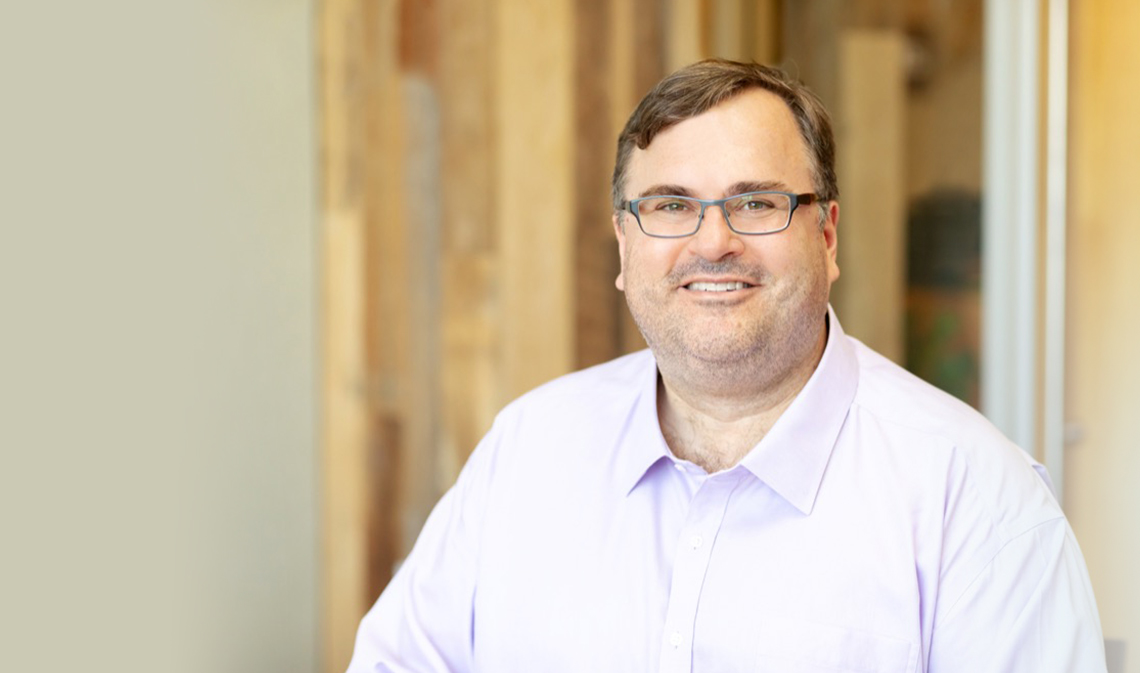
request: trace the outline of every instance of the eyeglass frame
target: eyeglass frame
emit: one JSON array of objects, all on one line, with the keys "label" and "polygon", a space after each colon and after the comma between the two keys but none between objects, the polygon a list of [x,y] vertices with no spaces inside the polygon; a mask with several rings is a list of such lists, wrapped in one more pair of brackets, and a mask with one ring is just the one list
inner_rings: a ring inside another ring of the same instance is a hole
[{"label": "eyeglass frame", "polygon": [[[640,230],[647,236],[658,238],[682,238],[695,235],[703,223],[705,211],[708,207],[717,206],[721,209],[725,222],[731,231],[739,235],[750,236],[759,236],[780,233],[790,226],[793,216],[798,207],[802,205],[807,206],[824,202],[816,193],[794,193],[775,190],[764,190],[738,194],[719,199],[706,200],[693,197],[677,195],[653,195],[627,200],[622,203],[622,210],[628,212],[634,216]],[[781,228],[759,232],[740,231],[734,227],[725,206],[730,201],[743,197],[763,194],[778,194],[786,196],[791,204],[786,222]],[[675,198],[701,204],[701,208],[696,225],[691,232],[680,234],[653,234],[646,231],[640,220],[639,204],[643,201],[661,198]]]}]

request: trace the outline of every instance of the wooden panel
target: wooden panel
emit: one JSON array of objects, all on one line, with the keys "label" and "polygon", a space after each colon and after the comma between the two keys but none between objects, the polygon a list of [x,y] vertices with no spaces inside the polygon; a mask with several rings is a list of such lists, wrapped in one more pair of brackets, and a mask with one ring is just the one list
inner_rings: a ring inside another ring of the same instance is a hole
[{"label": "wooden panel", "polygon": [[782,3],[783,36],[781,62],[791,75],[807,83],[834,115],[839,111],[836,104],[839,94],[840,32],[845,20],[845,11],[850,11],[850,4],[841,0],[797,0]]},{"label": "wooden panel", "polygon": [[[613,140],[618,132],[605,112],[611,109],[611,79],[605,76],[613,65],[610,15],[614,13],[614,8],[602,2],[577,2],[574,101],[576,146],[574,195],[576,199],[575,316],[575,366],[580,368],[609,360],[618,354],[622,298],[612,283],[618,271],[618,261],[611,224],[610,176],[613,164]],[[629,71],[629,59],[625,59],[621,66],[627,78]],[[621,19],[627,21],[632,18],[626,13]]]},{"label": "wooden panel", "polygon": [[840,47],[840,111],[837,122],[842,199],[839,232],[839,263],[842,277],[834,287],[833,300],[844,329],[894,361],[904,361],[905,221],[905,182],[903,145],[905,130],[905,46],[901,34],[893,31],[854,30],[844,32]]},{"label": "wooden panel", "polygon": [[706,29],[708,18],[702,0],[668,0],[666,55],[666,70],[671,72],[683,66],[704,58],[708,55]]},{"label": "wooden panel", "polygon": [[450,484],[483,434],[489,429],[501,397],[499,385],[497,281],[497,237],[495,229],[496,153],[494,85],[491,76],[494,61],[493,40],[495,3],[491,0],[443,0],[440,30],[449,39],[439,41],[443,208],[439,391],[439,470],[441,486]]},{"label": "wooden panel", "polygon": [[[398,442],[395,459],[387,461],[396,477],[388,486],[395,489],[398,518],[394,543],[397,560],[407,555],[441,492],[438,479],[438,410],[441,222],[440,107],[437,91],[438,69],[439,2],[399,0],[398,23],[381,21],[375,26],[387,44],[398,44],[398,62],[388,71],[392,78],[369,109],[376,143],[370,152],[374,178],[370,190],[370,277],[379,296],[372,342],[377,348],[377,372],[382,382],[380,412],[397,419],[399,432],[389,435]],[[373,569],[390,577],[391,567]]]},{"label": "wooden panel", "polygon": [[526,0],[502,0],[496,18],[496,72],[498,77],[496,142],[500,172],[496,193],[501,249],[503,392],[511,398],[574,367],[573,327],[573,276],[575,205],[574,193],[573,34],[565,28],[573,25],[572,3],[568,0],[537,3]]},{"label": "wooden panel", "polygon": [[361,219],[349,213],[329,213],[323,218],[324,276],[322,298],[324,382],[322,424],[322,606],[324,671],[343,669],[351,654],[353,629],[363,613],[368,582],[366,537],[370,524],[365,506],[366,472],[358,468],[367,460],[369,419],[366,396],[362,394],[363,366],[363,279]]},{"label": "wooden panel", "polygon": [[745,32],[743,48],[745,57],[761,64],[777,64],[780,58],[781,28],[780,10],[782,3],[778,0],[754,0],[745,4],[742,16],[742,24],[752,29]]},{"label": "wooden panel", "polygon": [[741,0],[713,0],[709,3],[708,40],[708,56],[739,60],[746,60],[750,56],[746,53],[745,40],[745,33],[751,29],[751,24],[744,21],[745,5],[751,5],[751,1]]},{"label": "wooden panel", "polygon": [[[396,332],[401,346],[385,355],[400,359],[381,375],[394,377],[396,397],[384,405],[393,404],[403,418],[403,437],[407,442],[400,447],[398,490],[400,499],[401,557],[409,553],[419,531],[442,492],[437,461],[440,312],[440,244],[441,228],[440,111],[434,82],[416,70],[401,73],[402,124],[384,124],[387,151],[376,153],[378,158],[394,156],[403,160],[396,167],[402,171],[386,185],[401,187],[402,197],[387,194],[372,223],[379,235],[373,252],[381,289],[386,298],[381,310],[379,325],[385,332]],[[373,194],[384,194],[384,186],[376,185]]]},{"label": "wooden panel", "polygon": [[494,224],[496,171],[495,90],[491,74],[494,63],[495,0],[442,0],[440,32],[448,37],[438,43],[440,66],[439,96],[441,101],[442,167],[444,184],[443,201],[444,226],[443,247],[449,253],[485,254],[494,251],[497,241]]},{"label": "wooden panel", "polygon": [[415,74],[431,79],[437,74],[439,63],[438,37],[439,33],[440,0],[399,0],[398,25],[394,34],[399,46],[399,63],[400,71],[405,74]]},{"label": "wooden panel", "polygon": [[705,30],[708,55],[736,60],[775,64],[780,56],[779,47],[781,36],[780,10],[782,3],[778,0],[706,0],[704,11],[707,16]]},{"label": "wooden panel", "polygon": [[402,436],[405,425],[398,413],[372,413],[372,422],[363,469],[359,470],[364,476],[365,535],[367,568],[362,602],[365,609],[379,596],[390,580],[394,565],[403,556],[397,542],[402,539],[402,526],[396,515],[400,510],[399,491],[394,487],[393,477],[401,472],[401,452],[397,450],[408,442]]},{"label": "wooden panel", "polygon": [[442,269],[444,293],[441,342],[444,360],[440,370],[439,409],[441,424],[438,462],[439,478],[442,487],[452,483],[472,450],[487,431],[500,407],[501,390],[498,345],[501,338],[495,306],[497,269],[496,256],[488,254],[447,252]]},{"label": "wooden panel", "polygon": [[368,511],[365,506],[366,474],[360,467],[367,460],[370,428],[365,347],[365,318],[364,209],[361,197],[362,146],[359,142],[362,127],[361,74],[355,69],[362,59],[362,21],[356,2],[344,0],[325,3],[320,23],[322,52],[322,135],[324,194],[322,225],[323,268],[321,317],[324,376],[322,402],[322,584],[323,671],[343,670],[351,655],[353,629],[364,609],[367,586]]},{"label": "wooden panel", "polygon": [[324,339],[326,376],[324,429],[324,671],[343,670],[350,657],[356,624],[390,577],[394,563],[404,552],[399,514],[405,507],[378,506],[402,498],[398,469],[409,429],[400,391],[409,379],[407,321],[393,321],[392,316],[408,315],[407,294],[398,290],[407,277],[404,199],[406,190],[402,160],[404,131],[397,33],[399,6],[394,2],[331,2],[322,7],[322,60],[325,179]]},{"label": "wooden panel", "polygon": [[668,71],[668,41],[666,36],[664,4],[658,0],[621,0],[632,1],[634,8],[633,44],[625,43],[633,49],[635,54],[633,99],[626,114],[632,112],[633,106]]},{"label": "wooden panel", "polygon": [[609,3],[610,41],[609,53],[611,52],[608,87],[610,92],[608,108],[611,132],[610,151],[611,171],[616,147],[616,140],[638,100],[644,93],[642,85],[638,78],[638,65],[643,59],[644,46],[637,38],[637,27],[645,23],[645,18],[639,14],[639,0],[614,0]]},{"label": "wooden panel", "polygon": [[[608,175],[612,173],[616,147],[616,140],[637,103],[665,73],[665,44],[661,4],[652,0],[617,0],[610,5],[613,28],[611,36],[612,48],[610,111],[611,136],[609,147]],[[627,309],[624,296],[620,294],[614,306],[617,335],[616,349],[620,352],[631,352],[645,348],[646,344]],[[612,288],[617,269],[617,251],[616,242],[611,233],[610,248],[615,259],[614,275],[605,280]]]},{"label": "wooden panel", "polygon": [[876,29],[899,29],[902,25],[903,16],[912,2],[896,0],[856,0],[845,4],[845,25],[853,28]]},{"label": "wooden panel", "polygon": [[[407,315],[409,298],[400,288],[408,273],[405,203],[406,189],[403,159],[405,130],[403,89],[401,85],[398,28],[401,7],[397,1],[382,2],[361,2],[361,47],[354,68],[362,95],[353,114],[362,118],[364,130],[358,140],[362,155],[358,163],[364,208],[365,306],[366,389],[371,403],[371,429],[392,428],[382,437],[371,435],[368,441],[373,450],[390,454],[384,458],[373,456],[353,468],[367,472],[370,465],[404,466],[405,446],[380,442],[407,439],[411,431],[401,406],[410,374],[408,360],[410,337],[406,321],[395,321],[393,317]],[[384,541],[387,546],[369,546],[383,551],[378,557],[368,557],[369,587],[383,586],[391,576],[393,562],[405,553],[404,541],[399,538]],[[396,498],[405,499],[399,472],[379,473],[369,470],[371,490],[364,497],[376,498],[375,489],[393,490]],[[372,527],[400,532],[402,525],[398,518]],[[400,512],[380,512],[368,506],[368,511],[393,518]],[[369,593],[362,597],[365,608],[377,597]]]}]

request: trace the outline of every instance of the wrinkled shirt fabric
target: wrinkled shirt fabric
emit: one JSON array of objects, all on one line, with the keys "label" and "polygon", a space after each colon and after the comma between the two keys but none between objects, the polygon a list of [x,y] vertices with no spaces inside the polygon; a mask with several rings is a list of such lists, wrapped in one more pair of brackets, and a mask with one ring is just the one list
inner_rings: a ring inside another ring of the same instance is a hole
[{"label": "wrinkled shirt fabric", "polygon": [[1085,562],[1041,468],[972,408],[930,386],[843,333],[831,312],[828,343],[813,377],[761,442],[735,467],[712,475],[670,453],[657,422],[658,372],[648,350],[557,379],[523,396],[505,408],[428,520],[411,554],[360,626],[349,673],[403,672],[559,673],[612,672],[711,673],[1092,673],[1105,671],[1102,634]]}]

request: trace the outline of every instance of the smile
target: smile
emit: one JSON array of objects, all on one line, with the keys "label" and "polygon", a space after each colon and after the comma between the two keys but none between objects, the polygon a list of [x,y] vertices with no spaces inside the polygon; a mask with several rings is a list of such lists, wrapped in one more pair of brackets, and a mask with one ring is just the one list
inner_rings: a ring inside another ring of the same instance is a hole
[{"label": "smile", "polygon": [[709,282],[695,281],[684,286],[687,290],[707,292],[730,292],[744,289],[753,286],[742,281],[720,282]]}]

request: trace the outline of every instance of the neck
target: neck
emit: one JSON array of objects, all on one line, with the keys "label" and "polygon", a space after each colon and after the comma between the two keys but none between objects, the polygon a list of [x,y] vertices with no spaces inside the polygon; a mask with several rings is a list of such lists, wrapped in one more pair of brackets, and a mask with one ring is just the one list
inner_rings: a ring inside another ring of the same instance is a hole
[{"label": "neck", "polygon": [[733,467],[759,443],[791,404],[815,371],[826,345],[827,333],[826,327],[794,366],[774,370],[764,362],[730,366],[702,366],[670,367],[659,362],[658,399],[658,416],[663,435],[675,456],[695,463],[711,473]]}]

